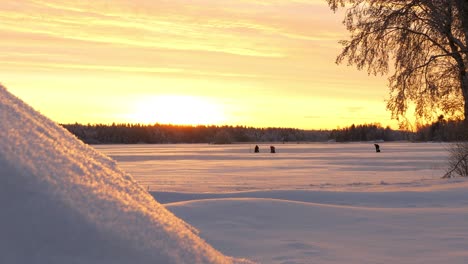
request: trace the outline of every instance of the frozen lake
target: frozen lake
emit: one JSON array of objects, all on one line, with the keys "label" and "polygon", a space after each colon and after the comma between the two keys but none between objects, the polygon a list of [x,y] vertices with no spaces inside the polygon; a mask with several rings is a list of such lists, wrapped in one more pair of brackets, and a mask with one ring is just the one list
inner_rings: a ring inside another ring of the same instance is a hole
[{"label": "frozen lake", "polygon": [[179,192],[227,192],[292,189],[299,190],[358,190],[404,188],[423,188],[435,184],[443,186],[450,183],[439,179],[445,172],[448,145],[444,143],[417,143],[399,142],[397,143],[379,143],[382,153],[375,153],[373,143],[323,143],[301,144],[275,144],[277,153],[273,154],[269,153],[269,144],[259,144],[261,153],[253,153],[254,144],[213,145],[203,144],[146,145],[99,145],[93,146],[117,161],[123,170],[131,174],[143,185],[151,190]]},{"label": "frozen lake", "polygon": [[249,259],[259,263],[285,264],[334,263],[366,264],[385,263],[468,263],[468,231],[466,224],[468,213],[467,179],[441,179],[445,171],[448,145],[443,143],[400,143],[380,143],[382,153],[375,153],[373,143],[275,144],[277,154],[269,154],[269,144],[260,145],[261,153],[253,153],[254,144],[210,145],[103,145],[95,147],[115,159],[121,167],[147,188],[151,189],[153,197],[173,213],[199,230],[202,238],[227,255]]}]

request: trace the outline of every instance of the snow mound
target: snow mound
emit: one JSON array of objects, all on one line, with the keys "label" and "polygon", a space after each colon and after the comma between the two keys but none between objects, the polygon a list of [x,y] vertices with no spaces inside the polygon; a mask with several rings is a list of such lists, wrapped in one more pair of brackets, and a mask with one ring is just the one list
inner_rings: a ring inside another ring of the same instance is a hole
[{"label": "snow mound", "polygon": [[151,263],[249,263],[248,261],[235,259],[225,256],[210,246],[197,235],[198,231],[168,211],[140,186],[135,181],[131,176],[120,170],[114,161],[84,144],[55,123],[34,110],[0,86],[0,263],[50,263],[84,263],[88,264]]},{"label": "snow mound", "polygon": [[[277,264],[293,263],[360,264],[391,263],[403,263],[438,264],[442,263],[459,264],[468,264],[468,229],[466,225],[468,217],[467,205],[457,208],[445,207],[449,201],[445,201],[440,207],[420,208],[403,208],[404,201],[395,196],[395,203],[399,200],[403,204],[397,208],[375,208],[313,203],[263,198],[221,198],[190,201],[168,204],[167,207],[178,216],[200,229],[207,241],[219,245],[221,250],[229,254],[245,256],[260,263]],[[368,199],[372,200],[377,193],[368,192]],[[436,192],[431,200],[436,203],[439,197]],[[295,195],[292,191],[283,194]]]}]

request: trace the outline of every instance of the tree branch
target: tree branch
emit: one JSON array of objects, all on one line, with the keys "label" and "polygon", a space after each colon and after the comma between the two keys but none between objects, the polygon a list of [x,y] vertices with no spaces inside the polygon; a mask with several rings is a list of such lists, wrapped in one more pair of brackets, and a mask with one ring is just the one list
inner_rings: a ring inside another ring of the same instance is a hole
[{"label": "tree branch", "polygon": [[451,178],[451,173],[452,173],[457,169],[461,162],[465,161],[466,158],[468,158],[468,152],[467,154],[462,157],[462,158],[458,160],[457,164],[454,166],[453,167],[450,171],[445,174],[442,178]]}]

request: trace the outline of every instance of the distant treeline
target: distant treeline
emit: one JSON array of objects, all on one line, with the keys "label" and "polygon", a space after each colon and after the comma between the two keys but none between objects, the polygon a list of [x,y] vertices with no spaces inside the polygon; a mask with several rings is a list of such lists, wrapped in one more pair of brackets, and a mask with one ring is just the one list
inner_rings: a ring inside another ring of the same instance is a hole
[{"label": "distant treeline", "polygon": [[330,132],[329,139],[339,142],[360,141],[381,141],[379,140],[387,141],[410,140],[412,136],[412,133],[407,131],[393,130],[389,127],[383,128],[380,124],[376,123],[374,124],[352,125],[348,127],[333,130]]},{"label": "distant treeline", "polygon": [[416,141],[463,141],[468,140],[468,126],[465,125],[462,120],[446,120],[443,115],[438,117],[438,120],[430,124],[423,125],[417,126],[417,131],[414,136]]},{"label": "distant treeline", "polygon": [[144,143],[155,144],[178,143],[202,143],[225,144],[237,142],[317,142],[334,141],[339,142],[362,141],[397,141],[401,140],[420,141],[447,141],[468,140],[468,131],[461,121],[445,120],[442,115],[435,123],[419,126],[416,132],[394,130],[388,127],[384,128],[378,123],[372,124],[352,125],[348,127],[331,130],[305,130],[289,128],[258,128],[242,126],[206,126],[202,125],[194,126],[154,124],[155,125],[129,124],[114,124],[110,125],[100,124],[87,125],[77,124],[65,124],[61,125],[87,144],[129,144]]},{"label": "distant treeline", "polygon": [[451,142],[456,141],[464,141],[468,140],[468,128],[462,120],[446,120],[442,114],[438,119],[438,120],[429,124],[421,125],[417,126],[416,132],[412,132],[401,130],[393,130],[388,127],[384,128],[379,124],[352,125],[341,129],[331,130],[329,138],[338,142],[359,141],[374,141],[378,140],[389,141],[405,140],[418,142],[437,141]]},{"label": "distant treeline", "polygon": [[257,128],[241,126],[206,126],[202,125],[196,126],[172,125],[155,124],[153,125],[129,124],[114,124],[110,125],[96,124],[94,125],[70,124],[61,125],[86,143],[93,144],[129,144],[142,143],[157,144],[170,143],[203,143],[226,144],[237,142],[311,142],[327,141],[329,135],[329,131],[319,130],[304,130],[288,128]]}]

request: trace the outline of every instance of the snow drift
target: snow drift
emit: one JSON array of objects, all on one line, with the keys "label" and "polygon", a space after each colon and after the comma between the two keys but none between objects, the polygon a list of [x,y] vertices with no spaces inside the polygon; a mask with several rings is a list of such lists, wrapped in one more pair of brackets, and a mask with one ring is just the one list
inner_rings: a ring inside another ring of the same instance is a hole
[{"label": "snow drift", "polygon": [[196,230],[171,213],[155,200],[127,174],[120,170],[115,162],[79,141],[65,130],[18,99],[0,85],[0,204],[1,208],[0,225],[0,263],[100,263],[140,263],[247,263],[248,261],[235,259],[225,256],[200,239]]}]

